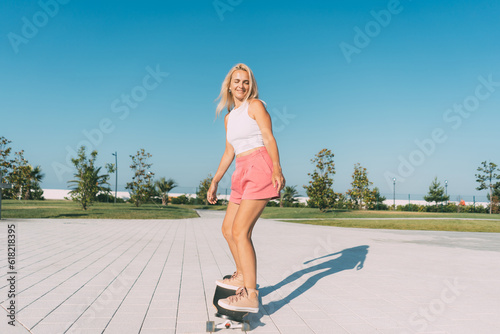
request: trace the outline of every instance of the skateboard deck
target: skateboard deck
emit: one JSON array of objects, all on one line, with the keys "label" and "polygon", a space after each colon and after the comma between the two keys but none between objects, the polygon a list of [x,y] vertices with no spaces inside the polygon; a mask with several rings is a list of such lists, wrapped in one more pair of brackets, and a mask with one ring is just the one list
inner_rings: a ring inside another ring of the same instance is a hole
[{"label": "skateboard deck", "polygon": [[[229,310],[223,308],[218,305],[218,301],[220,300],[236,294],[236,290],[228,289],[216,285],[216,287],[213,299],[213,304],[217,311],[215,314],[216,317],[221,318],[226,320],[217,324],[213,321],[207,321],[206,326],[206,332],[214,332],[218,329],[228,328],[240,329],[243,331],[247,331],[251,329],[248,321],[244,320],[244,317],[248,315],[248,312],[241,312]],[[230,275],[223,278],[231,277]]]}]

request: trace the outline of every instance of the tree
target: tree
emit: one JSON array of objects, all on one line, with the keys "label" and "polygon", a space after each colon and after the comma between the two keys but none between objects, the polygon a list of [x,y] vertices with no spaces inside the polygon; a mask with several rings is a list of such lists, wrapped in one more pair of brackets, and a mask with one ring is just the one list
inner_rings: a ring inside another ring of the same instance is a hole
[{"label": "tree", "polygon": [[41,188],[40,183],[46,174],[42,174],[41,166],[37,166],[33,168],[30,164],[29,167],[29,174],[24,193],[24,200],[39,200],[43,199],[43,191]]},{"label": "tree", "polygon": [[500,209],[500,199],[498,196],[494,195],[491,197],[490,204],[490,209],[491,213],[498,214]]},{"label": "tree", "polygon": [[[12,162],[9,158],[10,153],[11,151],[11,147],[7,146],[12,142],[1,135],[0,140],[0,183],[3,183],[4,179],[4,176],[8,173],[11,166],[11,162]],[[0,206],[2,197],[4,197],[3,192],[3,188],[0,187]]]},{"label": "tree", "polygon": [[475,190],[482,190],[489,189],[488,199],[490,200],[490,205],[489,212],[491,215],[493,205],[492,201],[493,197],[493,193],[495,189],[500,188],[500,175],[495,173],[500,171],[495,163],[483,161],[481,162],[482,168],[481,166],[477,168],[478,174],[475,174],[476,180],[480,185]]},{"label": "tree", "polygon": [[13,188],[5,190],[5,197],[8,198],[29,200],[30,199],[43,199],[43,191],[40,186],[40,183],[44,176],[40,166],[33,167],[25,158],[23,150],[14,153],[14,159],[8,159],[12,149],[7,145],[12,142],[4,137],[0,137],[0,173],[5,177],[6,181],[12,184]]},{"label": "tree", "polygon": [[9,159],[10,151],[11,153],[12,148],[8,146],[11,142],[11,141],[2,136],[0,138],[0,174],[4,176],[8,174],[9,170],[11,167],[13,161]]},{"label": "tree", "polygon": [[490,196],[488,193],[488,199],[490,199],[490,197],[497,197],[500,198],[500,183],[497,183],[497,184],[493,186],[492,192],[492,196]]},{"label": "tree", "polygon": [[24,151],[22,150],[19,152],[15,152],[15,158],[11,162],[11,170],[7,178],[8,182],[12,184],[12,188],[7,191],[7,196],[16,199],[23,199],[23,193],[26,188],[29,178],[32,167],[28,163],[28,162],[24,157]]},{"label": "tree", "polygon": [[201,200],[204,205],[208,205],[209,204],[207,198],[207,193],[213,178],[211,174],[209,174],[208,177],[201,181],[200,180],[200,184],[196,193],[199,200]]},{"label": "tree", "polygon": [[285,186],[281,195],[280,202],[280,207],[286,206],[285,207],[291,206],[294,202],[298,201],[297,200],[296,197],[298,195],[298,191],[296,190],[296,186]]},{"label": "tree", "polygon": [[308,173],[311,178],[308,186],[303,186],[306,190],[309,199],[307,202],[308,206],[319,208],[321,212],[325,212],[329,209],[333,207],[338,196],[333,190],[333,180],[332,178],[335,173],[335,165],[333,161],[334,155],[329,149],[323,149],[310,161],[316,164],[316,168],[312,174]]},{"label": "tree", "polygon": [[435,202],[436,207],[440,201],[441,202],[448,201],[450,197],[446,195],[445,194],[445,189],[438,181],[436,176],[429,187],[429,191],[428,194],[424,196],[424,200],[428,202]]},{"label": "tree", "polygon": [[342,193],[337,193],[336,196],[337,194],[335,205],[334,207],[337,209],[341,209],[342,210],[351,208],[351,201],[349,200],[348,199],[346,194]]},{"label": "tree", "polygon": [[170,177],[167,181],[163,176],[160,180],[156,181],[155,184],[158,189],[160,194],[162,198],[162,205],[167,205],[168,201],[168,194],[173,188],[177,187],[177,186],[176,182],[172,179]]},{"label": "tree", "polygon": [[487,196],[491,203],[490,206],[492,214],[493,213],[498,213],[500,209],[499,202],[500,204],[500,183],[496,183],[493,187],[492,194],[492,196],[489,195]]},{"label": "tree", "polygon": [[[89,157],[87,157],[85,146],[81,146],[78,151],[78,157],[71,159],[76,169],[76,173],[74,175],[75,179],[67,182],[74,187],[72,189],[69,193],[72,199],[82,205],[83,210],[87,210],[97,199],[98,193],[103,192],[108,194],[111,190],[107,181],[109,180],[109,174],[101,174],[101,167],[95,166],[95,162],[98,152],[95,150],[91,152]],[[110,170],[110,166],[108,165],[108,171]]]},{"label": "tree", "polygon": [[373,201],[369,201],[365,203],[369,209],[381,210],[379,209],[386,209],[387,207],[384,203],[385,199],[387,198],[381,195],[378,187],[375,187],[371,192],[372,194],[370,198]]},{"label": "tree", "polygon": [[358,163],[354,165],[354,171],[352,177],[352,183],[351,181],[352,188],[346,192],[355,203],[355,206],[359,209],[363,209],[363,203],[373,202],[373,192],[369,188],[373,183],[368,180],[366,168],[362,167]]},{"label": "tree", "polygon": [[149,171],[152,165],[153,164],[148,162],[152,155],[144,150],[145,149],[140,149],[134,156],[130,155],[132,162],[130,166],[135,175],[132,178],[132,182],[126,183],[126,189],[130,189],[131,201],[138,207],[143,203],[147,202],[151,198],[152,192],[152,187],[151,183],[154,173]]},{"label": "tree", "polygon": [[15,159],[10,161],[10,171],[6,178],[9,183],[12,184],[12,188],[6,191],[6,198],[29,200],[32,199],[43,199],[43,191],[40,186],[40,183],[44,176],[40,166],[33,167],[25,158],[23,149],[19,152],[15,152]]}]

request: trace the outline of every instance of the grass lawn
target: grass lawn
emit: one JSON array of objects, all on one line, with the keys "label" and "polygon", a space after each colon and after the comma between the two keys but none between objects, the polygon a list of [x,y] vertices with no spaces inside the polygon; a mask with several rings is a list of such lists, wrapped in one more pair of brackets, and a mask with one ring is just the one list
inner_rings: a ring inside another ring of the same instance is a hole
[{"label": "grass lawn", "polygon": [[[266,207],[261,218],[270,218],[297,223],[344,227],[389,229],[414,230],[462,231],[473,232],[493,232],[500,233],[500,215],[457,213],[429,213],[390,211],[333,211],[322,213],[317,209],[307,208],[290,208]],[[80,205],[76,202],[59,200],[31,201],[2,200],[2,218],[77,218],[118,219],[177,219],[199,217],[193,209],[225,210],[226,206],[180,205],[169,205],[165,207],[154,204],[145,204],[137,208],[131,203],[96,203],[86,211],[82,210]]]},{"label": "grass lawn", "polygon": [[333,218],[465,218],[488,219],[498,219],[500,222],[500,215],[496,215],[467,213],[438,213],[395,211],[378,211],[362,210],[344,211],[346,210],[331,211],[324,213],[320,212],[318,209],[310,208],[290,208],[266,207],[262,215],[263,218],[278,218],[282,219],[287,218],[291,218],[295,219],[300,218],[320,218],[324,219]]},{"label": "grass lawn", "polygon": [[146,204],[136,207],[132,204],[128,203],[96,203],[87,210],[85,212],[78,203],[72,201],[58,200],[30,201],[6,200],[2,200],[2,218],[77,218],[100,219],[177,219],[198,217],[192,206],[170,205],[164,208],[160,205],[150,204]]},{"label": "grass lawn", "polygon": [[500,233],[500,220],[493,221],[487,220],[468,220],[448,219],[444,220],[438,219],[410,220],[406,220],[402,219],[398,220],[387,220],[382,219],[378,220],[359,220],[339,219],[337,220],[301,220],[287,221],[294,223],[311,224],[315,225],[360,228],[385,229],[410,230],[421,230],[444,231],[477,232],[489,232]]},{"label": "grass lawn", "polygon": [[[392,211],[333,211],[322,213],[317,209],[305,208],[285,208],[267,207],[262,214],[262,218],[273,218],[295,223],[312,224],[316,225],[346,227],[386,229],[415,230],[453,231],[474,232],[500,232],[500,215],[460,213],[427,213]],[[301,220],[288,220],[285,218],[299,219]]]}]

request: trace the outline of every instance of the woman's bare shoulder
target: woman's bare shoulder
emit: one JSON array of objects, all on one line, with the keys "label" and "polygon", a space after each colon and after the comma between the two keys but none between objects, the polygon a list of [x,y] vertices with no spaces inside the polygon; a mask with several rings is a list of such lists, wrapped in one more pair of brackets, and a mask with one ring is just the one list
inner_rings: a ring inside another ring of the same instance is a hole
[{"label": "woman's bare shoulder", "polygon": [[251,118],[255,119],[255,115],[258,114],[263,114],[267,113],[266,107],[264,102],[262,100],[256,99],[251,99],[253,100],[249,101],[249,106],[248,113]]},{"label": "woman's bare shoulder", "polygon": [[249,101],[249,106],[260,107],[266,108],[266,103],[262,100],[255,98],[250,100]]}]

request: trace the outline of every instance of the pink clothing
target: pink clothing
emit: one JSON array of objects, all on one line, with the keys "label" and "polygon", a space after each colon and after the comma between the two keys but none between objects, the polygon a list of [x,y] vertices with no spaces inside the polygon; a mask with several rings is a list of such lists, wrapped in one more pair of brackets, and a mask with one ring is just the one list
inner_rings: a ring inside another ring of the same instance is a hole
[{"label": "pink clothing", "polygon": [[232,175],[232,179],[230,201],[240,205],[241,200],[248,199],[272,199],[281,197],[279,193],[272,183],[271,179],[273,168],[272,161],[265,147],[261,147],[248,155],[236,158],[236,168]]}]

